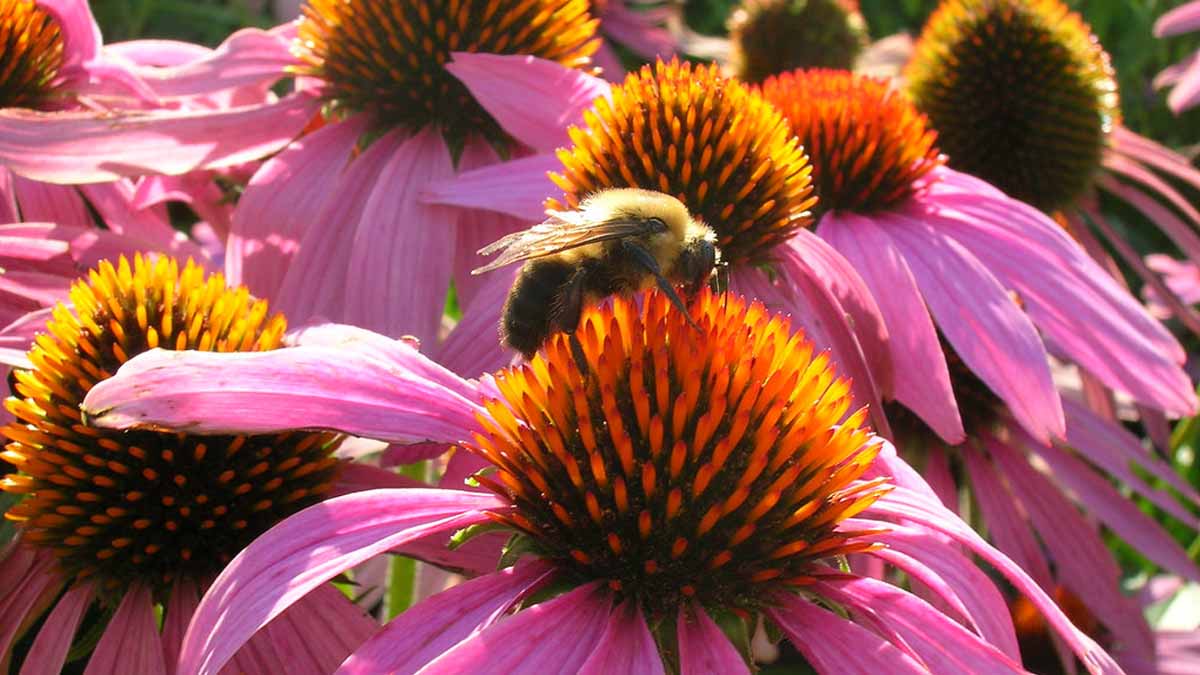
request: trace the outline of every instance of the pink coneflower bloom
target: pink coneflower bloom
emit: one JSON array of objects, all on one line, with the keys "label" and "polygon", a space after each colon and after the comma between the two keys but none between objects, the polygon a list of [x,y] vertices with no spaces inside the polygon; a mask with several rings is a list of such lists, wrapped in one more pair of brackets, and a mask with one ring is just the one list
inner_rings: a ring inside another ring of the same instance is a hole
[{"label": "pink coneflower bloom", "polygon": [[[295,516],[261,538],[230,564],[202,600],[180,653],[179,674],[215,673],[257,627],[339,570],[431,531],[500,525],[515,535],[501,569],[441,593],[401,614],[346,660],[338,672],[723,672],[747,672],[748,636],[761,617],[789,639],[818,672],[1019,672],[1020,657],[1005,603],[988,578],[957,550],[956,543],[981,556],[1040,607],[1063,639],[1092,672],[1120,672],[1106,654],[1073,627],[1033,581],[948,512],[887,445],[861,426],[865,411],[850,414],[849,386],[786,320],[740,298],[701,292],[689,311],[698,329],[657,292],[586,309],[579,332],[586,369],[576,362],[566,334],[559,334],[531,361],[477,381],[457,377],[403,344],[381,339],[361,351],[299,347],[270,355],[145,354],[91,393],[84,406],[104,426],[199,424],[206,431],[305,425],[406,442],[417,439],[454,442],[494,465],[474,478],[491,492],[384,490],[335,499]],[[926,583],[941,610],[894,585],[837,569],[836,558],[853,552],[873,556]],[[874,476],[881,463],[899,478]]]},{"label": "pink coneflower bloom", "polygon": [[[1173,87],[1167,99],[1169,107],[1178,114],[1196,105],[1200,100],[1200,52],[1196,52],[1183,61],[1175,64],[1161,71],[1154,79],[1154,87]],[[1200,29],[1200,2],[1190,1],[1167,12],[1158,18],[1154,25],[1154,36],[1161,38],[1178,35]]]},{"label": "pink coneflower bloom", "polygon": [[[818,346],[832,348],[835,358],[853,381],[857,400],[876,403],[890,369],[882,320],[862,279],[835,251],[804,228],[811,223],[812,192],[809,162],[779,113],[742,83],[719,75],[717,67],[674,61],[641,68],[581,115],[567,109],[541,108],[522,113],[543,126],[576,122],[567,132],[574,146],[473,171],[429,187],[424,199],[467,208],[466,214],[477,214],[479,209],[509,213],[529,223],[544,219],[543,207],[573,209],[591,192],[610,187],[641,187],[677,196],[693,215],[716,230],[723,261],[728,262],[733,285],[789,310]],[[463,375],[505,366],[512,358],[494,339],[503,302],[516,270],[492,271],[473,302],[464,303],[464,317],[443,345],[432,352],[437,360]],[[470,83],[489,77],[504,78],[522,65],[512,60],[492,57],[463,77]],[[552,169],[559,170],[556,189],[546,175]],[[481,62],[483,57],[463,56],[463,65]],[[514,85],[507,91],[519,97],[530,95]],[[486,106],[495,100],[494,92],[482,99]],[[885,422],[876,416],[876,428],[886,429]],[[474,267],[485,259],[473,254]],[[557,192],[560,200],[546,200]]]},{"label": "pink coneflower bloom", "polygon": [[[88,661],[88,673],[172,673],[185,628],[207,584],[244,545],[283,518],[325,498],[367,488],[412,484],[389,472],[340,461],[334,454],[343,437],[327,433],[200,436],[191,433],[117,432],[95,428],[81,418],[78,406],[95,383],[111,375],[128,358],[153,347],[226,351],[275,349],[283,343],[285,323],[281,315],[268,315],[266,302],[251,298],[245,288],[227,289],[221,276],[163,256],[153,261],[138,255],[131,264],[123,256],[116,265],[103,262],[70,290],[70,306],[57,304],[12,380],[13,389],[4,406],[16,419],[0,427],[6,446],[0,457],[7,474],[0,484],[7,496],[4,517],[16,524],[16,538],[4,544],[0,559],[0,660],[21,673],[57,673],[78,637],[95,631],[99,638]],[[233,659],[238,672],[272,673],[283,660],[301,672],[328,672],[374,631],[375,624],[334,587],[323,585],[264,629]],[[444,539],[432,541],[432,560],[479,569],[464,558],[445,558]],[[27,326],[16,326],[6,337],[27,338]],[[310,338],[326,345],[329,334]]]},{"label": "pink coneflower bloom", "polygon": [[1121,126],[1116,78],[1108,56],[1084,20],[1059,0],[945,0],[928,20],[905,74],[905,88],[939,134],[939,144],[954,169],[982,178],[1010,195],[1049,213],[1059,212],[1072,233],[1096,259],[1107,262],[1109,257],[1090,229],[1094,227],[1144,283],[1154,286],[1187,328],[1200,335],[1200,316],[1175,297],[1147,267],[1095,204],[1100,191],[1125,202],[1163,232],[1189,259],[1200,260],[1200,213],[1170,182],[1200,187],[1200,175],[1185,158]]},{"label": "pink coneflower bloom", "polygon": [[[21,142],[0,143],[0,160],[23,163],[22,171],[44,171],[58,180],[103,180],[111,172],[178,174],[226,166],[284,148],[255,174],[242,196],[226,250],[232,281],[246,283],[258,296],[278,298],[278,306],[299,322],[315,315],[368,327],[393,335],[412,334],[433,346],[451,278],[460,294],[469,299],[473,285],[456,252],[474,249],[521,224],[510,219],[484,215],[460,220],[457,212],[416,203],[415,194],[427,181],[509,157],[552,148],[564,140],[561,127],[526,124],[521,111],[542,106],[569,107],[573,99],[585,104],[598,93],[576,71],[546,70],[542,61],[531,61],[517,73],[541,91],[532,99],[503,98],[507,83],[490,77],[481,86],[501,95],[500,109],[480,106],[476,92],[464,86],[450,57],[457,51],[530,55],[572,67],[586,65],[599,43],[587,0],[475,0],[454,4],[391,0],[311,1],[298,22],[267,33],[256,31],[206,62],[207,68],[168,69],[155,90],[170,91],[225,81],[271,82],[296,75],[295,91],[275,102],[129,118],[116,127],[104,114],[65,118],[27,115],[7,123]],[[302,127],[323,108],[326,126],[296,138]],[[136,153],[152,151],[174,159],[138,158]],[[164,150],[156,139],[166,139],[183,150]],[[72,140],[40,149],[47,138]]]},{"label": "pink coneflower bloom", "polygon": [[1196,405],[1180,345],[1049,217],[978,179],[944,167],[924,117],[885,81],[834,71],[796,71],[764,82],[764,96],[779,107],[811,154],[821,207],[816,229],[862,273],[885,318],[894,351],[896,405],[888,407],[898,448],[918,466],[949,507],[958,508],[956,476],[971,490],[994,542],[1049,590],[1063,583],[1134,653],[1153,654],[1148,628],[1120,591],[1120,571],[1097,532],[1077,510],[1074,503],[1154,561],[1190,578],[1200,577],[1200,570],[1162,528],[1110,485],[1104,474],[1115,476],[1195,528],[1200,522],[1170,495],[1131,478],[1130,462],[1178,487],[1185,503],[1200,504],[1200,496],[1156,457],[1144,451],[1126,430],[1059,394],[1050,378],[1048,352],[1075,365],[1088,377],[1130,394],[1137,401],[1180,415],[1191,413]]}]

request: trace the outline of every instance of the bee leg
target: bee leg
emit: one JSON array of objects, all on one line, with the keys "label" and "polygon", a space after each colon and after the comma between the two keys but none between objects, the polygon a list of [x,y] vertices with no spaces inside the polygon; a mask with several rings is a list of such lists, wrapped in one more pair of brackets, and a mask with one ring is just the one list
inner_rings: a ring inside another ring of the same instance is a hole
[{"label": "bee leg", "polygon": [[562,288],[558,301],[551,311],[551,326],[567,335],[572,354],[581,373],[586,377],[589,373],[588,362],[580,341],[576,333],[582,312],[584,284],[586,280],[586,274],[581,268],[573,274]]},{"label": "bee leg", "polygon": [[699,332],[700,328],[691,317],[690,313],[670,281],[665,278],[657,262],[651,254],[639,245],[625,240],[622,245],[631,256],[635,260],[654,276],[658,287],[668,298],[678,311],[682,313],[691,327]]}]

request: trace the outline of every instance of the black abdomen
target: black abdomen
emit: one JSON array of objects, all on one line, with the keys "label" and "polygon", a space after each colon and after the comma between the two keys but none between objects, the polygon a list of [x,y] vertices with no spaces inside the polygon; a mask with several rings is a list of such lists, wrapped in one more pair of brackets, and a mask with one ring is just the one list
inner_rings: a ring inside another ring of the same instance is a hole
[{"label": "black abdomen", "polygon": [[557,258],[545,258],[528,262],[523,266],[506,300],[501,321],[501,340],[505,345],[522,353],[527,359],[532,357],[550,335],[553,313],[559,301],[558,295],[575,270],[572,265]]}]

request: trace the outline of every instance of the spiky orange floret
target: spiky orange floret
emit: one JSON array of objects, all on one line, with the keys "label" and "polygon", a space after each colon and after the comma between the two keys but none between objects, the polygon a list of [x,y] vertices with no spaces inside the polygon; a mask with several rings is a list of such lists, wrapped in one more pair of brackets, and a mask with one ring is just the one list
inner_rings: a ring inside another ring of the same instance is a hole
[{"label": "spiky orange floret", "polygon": [[848,382],[835,376],[826,353],[816,354],[802,333],[791,333],[788,321],[740,298],[705,291],[695,300],[691,312],[699,331],[658,291],[586,310],[577,334],[587,361],[586,375],[574,359],[567,335],[557,334],[531,362],[501,372],[495,382],[503,398],[489,401],[474,448],[499,468],[480,481],[513,501],[515,510],[495,517],[527,534],[541,552],[588,579],[600,579],[654,613],[672,611],[685,597],[723,608],[752,607],[773,589],[806,583],[814,561],[871,547],[870,537],[835,532],[836,524],[866,508],[888,488],[879,482],[858,481],[879,450],[862,424],[865,408],[842,420],[851,403]]},{"label": "spiky orange floret", "polygon": [[757,94],[738,81],[722,78],[716,65],[696,66],[675,60],[641,68],[612,90],[611,100],[598,99],[593,110],[585,113],[583,126],[568,130],[574,147],[557,152],[564,171],[550,177],[565,191],[562,200],[548,199],[547,208],[575,208],[588,194],[604,188],[639,187],[677,196],[693,214],[717,232],[723,259],[741,265],[771,260],[771,249],[811,222],[812,193],[808,160],[781,115]]},{"label": "spiky orange floret", "polygon": [[809,154],[821,210],[844,210],[864,213],[885,208],[911,195],[915,181],[940,163],[941,158],[935,145],[936,133],[927,128],[927,119],[900,93],[893,90],[887,81],[845,71],[815,69],[794,71],[769,78],[760,86],[764,98],[781,111]]},{"label": "spiky orange floret", "polygon": [[731,13],[728,25],[732,49],[733,67],[740,80],[757,83],[772,75],[800,68],[827,68],[850,69],[869,41],[866,23],[859,9],[857,0],[745,0]]},{"label": "spiky orange floret", "polygon": [[907,88],[917,107],[928,115],[951,167],[982,177],[1013,196],[1049,212],[1067,205],[1090,186],[1119,115],[1116,80],[1109,57],[1082,18],[1059,0],[945,0],[928,20],[906,71]]},{"label": "spiky orange floret", "polygon": [[44,102],[50,93],[62,61],[63,44],[58,26],[50,14],[37,6],[34,0],[0,0],[0,108],[15,107],[33,108]]},{"label": "spiky orange floret", "polygon": [[97,579],[103,587],[120,587],[136,581],[166,589],[175,578],[207,579],[250,541],[284,517],[314,502],[331,487],[338,466],[331,453],[337,437],[329,434],[295,433],[261,436],[205,436],[147,431],[114,431],[89,426],[80,414],[80,403],[95,384],[111,376],[126,359],[154,347],[208,351],[258,351],[279,348],[286,325],[282,315],[268,316],[267,302],[251,298],[246,288],[227,289],[221,274],[208,275],[190,260],[181,271],[176,261],[163,257],[151,261],[138,255],[131,266],[123,256],[115,266],[106,261],[71,287],[71,307],[60,304],[28,355],[33,369],[15,371],[14,395],[4,405],[18,419],[0,431],[9,442],[1,456],[19,471],[0,480],[0,489],[25,496],[4,515],[22,524],[25,540],[52,550],[68,574]]},{"label": "spiky orange floret", "polygon": [[600,44],[595,34],[599,20],[590,17],[588,0],[308,0],[303,10],[296,52],[306,65],[299,71],[325,80],[328,99],[342,106],[371,113],[379,127],[401,126],[413,130],[436,124],[453,142],[475,132],[498,144],[509,139],[495,120],[476,102],[464,85],[444,68],[454,51],[502,54],[526,54],[554,61],[569,67],[584,67]]}]

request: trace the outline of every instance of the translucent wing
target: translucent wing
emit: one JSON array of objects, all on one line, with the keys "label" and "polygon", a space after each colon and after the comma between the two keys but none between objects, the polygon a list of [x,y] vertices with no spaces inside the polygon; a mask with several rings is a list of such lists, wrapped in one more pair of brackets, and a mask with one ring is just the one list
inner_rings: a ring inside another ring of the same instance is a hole
[{"label": "translucent wing", "polygon": [[546,221],[525,230],[507,235],[478,251],[482,255],[489,255],[502,251],[497,259],[471,272],[476,275],[516,262],[546,256],[593,243],[665,230],[665,225],[659,219],[640,219],[620,218],[599,222],[591,222],[578,211],[552,211]]}]

